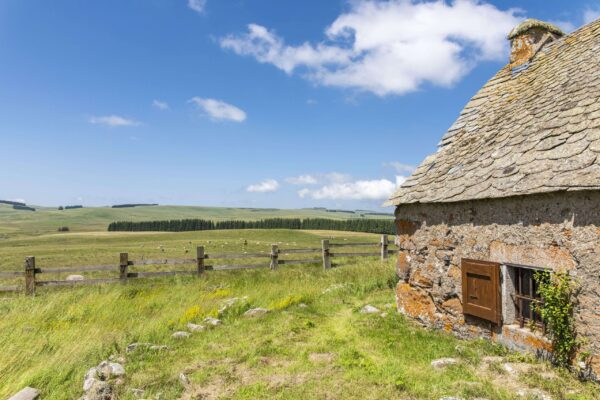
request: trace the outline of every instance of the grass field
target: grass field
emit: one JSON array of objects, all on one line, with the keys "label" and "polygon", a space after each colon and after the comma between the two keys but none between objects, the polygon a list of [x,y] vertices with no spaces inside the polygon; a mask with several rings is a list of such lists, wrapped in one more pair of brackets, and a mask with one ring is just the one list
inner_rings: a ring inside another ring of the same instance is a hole
[{"label": "grass field", "polygon": [[[394,260],[365,259],[341,260],[339,267],[325,272],[319,264],[304,266],[281,266],[277,271],[255,270],[204,273],[203,277],[158,278],[90,287],[39,290],[35,298],[12,294],[0,297],[0,398],[6,398],[28,384],[41,390],[44,399],[75,399],[81,397],[84,372],[111,356],[123,357],[126,374],[123,382],[115,387],[119,399],[136,399],[132,389],[144,389],[143,399],[436,399],[449,395],[465,399],[514,399],[518,390],[525,390],[532,400],[537,390],[558,399],[598,399],[596,385],[582,383],[564,371],[553,371],[548,365],[512,354],[484,341],[461,341],[445,333],[426,330],[399,315],[394,309]],[[342,232],[267,230],[214,231],[174,233],[113,233],[93,231],[87,224],[87,232],[34,234],[13,221],[16,233],[0,241],[0,270],[21,270],[24,256],[35,255],[40,267],[117,263],[119,252],[129,252],[132,258],[183,258],[198,245],[204,245],[209,253],[234,252],[268,252],[272,242],[284,247],[317,247],[322,238],[351,242],[377,241],[377,235]],[[174,331],[185,330],[187,322],[201,323],[206,316],[222,318],[223,324],[180,340],[170,337]],[[125,347],[136,341],[168,346],[168,350],[156,351],[143,348],[128,353]],[[439,370],[431,367],[431,360],[453,356],[459,363]],[[265,307],[271,312],[255,320],[241,316],[250,307]],[[504,361],[523,369],[518,378],[505,370]],[[363,314],[358,311],[366,304],[375,305],[382,313]],[[233,298],[240,299],[222,313],[218,311]],[[181,372],[190,380],[182,384]]]},{"label": "grass field", "polygon": [[[269,218],[321,218],[340,219],[361,218],[361,213],[329,212],[319,209],[270,209],[203,207],[181,206],[158,206],[127,208],[96,207],[65,210],[60,211],[56,208],[37,207],[35,212],[15,210],[9,205],[0,204],[0,239],[17,235],[37,235],[56,232],[59,227],[67,226],[73,232],[106,231],[108,224],[114,221],[137,221],[160,220],[193,218],[208,219],[216,221],[232,219],[245,220],[255,220]],[[391,218],[383,216],[370,215],[366,218]]]}]

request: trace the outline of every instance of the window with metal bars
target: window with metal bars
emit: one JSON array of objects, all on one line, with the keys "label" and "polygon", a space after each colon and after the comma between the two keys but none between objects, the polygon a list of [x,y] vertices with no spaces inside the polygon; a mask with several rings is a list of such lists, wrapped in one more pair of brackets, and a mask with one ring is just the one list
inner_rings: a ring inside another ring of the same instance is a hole
[{"label": "window with metal bars", "polygon": [[536,306],[543,304],[543,300],[538,292],[538,283],[536,280],[535,270],[526,268],[514,268],[515,286],[514,300],[516,311],[516,318],[519,322],[521,327],[532,324],[544,328],[544,325]]}]

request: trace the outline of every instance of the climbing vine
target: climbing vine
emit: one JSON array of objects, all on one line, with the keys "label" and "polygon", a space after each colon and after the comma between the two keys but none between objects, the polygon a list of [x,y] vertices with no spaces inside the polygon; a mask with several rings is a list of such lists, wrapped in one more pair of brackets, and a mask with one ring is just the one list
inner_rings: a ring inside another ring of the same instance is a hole
[{"label": "climbing vine", "polygon": [[558,273],[552,274],[540,271],[536,273],[535,279],[538,283],[538,291],[543,300],[543,303],[535,306],[546,326],[547,331],[552,343],[554,360],[559,365],[567,367],[572,359],[577,347],[575,324],[573,313],[574,308],[573,299],[576,288],[576,284],[567,273]]}]

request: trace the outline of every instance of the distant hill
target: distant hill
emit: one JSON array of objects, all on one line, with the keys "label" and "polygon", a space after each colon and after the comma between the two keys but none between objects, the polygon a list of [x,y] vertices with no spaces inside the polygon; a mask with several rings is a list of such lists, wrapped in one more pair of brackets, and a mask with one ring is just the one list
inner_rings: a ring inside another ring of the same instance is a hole
[{"label": "distant hill", "polygon": [[[25,212],[12,209],[11,205],[0,205],[0,235],[32,235],[50,233],[55,233],[60,227],[68,227],[70,232],[99,231],[106,231],[108,224],[114,221],[138,221],[184,219],[206,219],[215,221],[234,220],[243,220],[252,221],[270,218],[317,218],[342,219],[365,218],[359,213],[329,212],[325,209],[299,209],[249,208],[202,207],[192,206],[165,206],[114,208],[108,207],[88,207],[71,209],[67,212],[59,210],[55,207],[43,207],[35,206],[36,212]],[[380,215],[374,216],[368,218],[393,218],[390,216]]]}]

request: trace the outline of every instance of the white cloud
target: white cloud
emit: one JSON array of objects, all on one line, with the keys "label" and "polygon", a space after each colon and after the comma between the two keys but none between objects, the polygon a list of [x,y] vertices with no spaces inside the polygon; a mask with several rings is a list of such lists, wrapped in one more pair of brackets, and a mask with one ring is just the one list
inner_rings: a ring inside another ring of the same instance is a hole
[{"label": "white cloud", "polygon": [[317,178],[311,175],[301,175],[296,177],[291,177],[284,179],[289,183],[295,185],[313,185],[318,183],[318,182]]},{"label": "white cloud", "polygon": [[206,5],[206,0],[188,0],[187,3],[188,7],[193,10],[200,14],[204,12],[204,9]]},{"label": "white cloud", "polygon": [[272,179],[267,179],[259,183],[251,185],[245,189],[249,192],[256,192],[260,193],[271,192],[277,191],[279,187],[279,183],[276,180]]},{"label": "white cloud", "polygon": [[249,24],[247,33],[227,36],[221,39],[220,43],[223,48],[231,50],[237,54],[251,56],[261,63],[269,63],[290,74],[301,68],[306,78],[321,85],[356,89],[374,93],[379,96],[404,94],[419,89],[422,84],[429,83],[439,86],[450,86],[462,78],[479,62],[489,60],[508,61],[506,34],[521,20],[518,9],[501,10],[492,5],[476,0],[456,0],[449,4],[442,0],[422,2],[407,0],[373,1],[364,0],[349,1],[349,10],[339,16],[325,31],[327,42],[313,44],[306,42],[296,46],[289,45],[273,31],[256,24]]},{"label": "white cloud", "polygon": [[105,125],[111,127],[138,126],[142,124],[140,122],[132,119],[128,119],[120,116],[114,115],[107,116],[93,116],[88,119],[91,124],[96,124]]},{"label": "white cloud", "polygon": [[169,107],[168,103],[158,100],[154,99],[152,103],[152,106],[159,110],[164,111],[169,110],[170,107]]},{"label": "white cloud", "polygon": [[244,111],[237,107],[220,100],[206,98],[194,97],[188,101],[196,104],[196,106],[202,110],[214,120],[228,120],[238,122],[243,122],[247,116]]},{"label": "white cloud", "polygon": [[592,22],[600,18],[600,9],[588,8],[584,11],[583,20],[584,20],[584,24],[587,24]]},{"label": "white cloud", "polygon": [[415,171],[415,166],[393,161],[395,162],[390,162],[384,163],[384,166],[393,168],[397,173],[404,174],[411,174]]},{"label": "white cloud", "polygon": [[26,203],[25,199],[21,198],[9,198],[11,199],[7,199],[10,201],[22,203]]},{"label": "white cloud", "polygon": [[337,183],[332,183],[315,190],[304,188],[299,191],[298,195],[303,198],[308,197],[319,200],[322,199],[345,200],[379,200],[389,198],[396,188],[396,184],[386,179],[378,180],[359,180],[351,182]]}]

